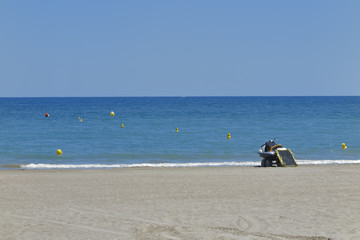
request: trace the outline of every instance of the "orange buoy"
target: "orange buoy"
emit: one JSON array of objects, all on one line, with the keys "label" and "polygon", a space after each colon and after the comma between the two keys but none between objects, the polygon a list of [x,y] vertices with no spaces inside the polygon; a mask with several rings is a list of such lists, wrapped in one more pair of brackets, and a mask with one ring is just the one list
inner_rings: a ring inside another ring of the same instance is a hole
[{"label": "orange buoy", "polygon": [[49,117],[49,114],[47,113],[45,113],[45,117]]}]

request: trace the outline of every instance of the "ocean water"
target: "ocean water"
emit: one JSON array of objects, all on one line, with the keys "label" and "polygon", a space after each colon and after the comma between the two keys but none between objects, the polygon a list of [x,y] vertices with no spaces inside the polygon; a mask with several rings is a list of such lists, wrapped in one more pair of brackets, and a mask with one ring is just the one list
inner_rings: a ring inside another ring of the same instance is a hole
[{"label": "ocean water", "polygon": [[[360,163],[360,97],[128,97],[114,98],[0,98],[0,165],[3,169],[11,167],[30,168],[107,168],[145,166],[161,167],[170,166],[259,166],[261,159],[257,154],[258,149],[265,141],[276,138],[276,142],[291,149],[299,164],[317,164]],[[62,149],[62,157],[56,154],[57,149]],[[341,143],[346,143],[348,148],[343,151]],[[231,140],[227,139],[227,133],[231,133]],[[115,117],[110,116],[111,111],[115,111]],[[50,117],[46,118],[44,113],[49,113]]]}]

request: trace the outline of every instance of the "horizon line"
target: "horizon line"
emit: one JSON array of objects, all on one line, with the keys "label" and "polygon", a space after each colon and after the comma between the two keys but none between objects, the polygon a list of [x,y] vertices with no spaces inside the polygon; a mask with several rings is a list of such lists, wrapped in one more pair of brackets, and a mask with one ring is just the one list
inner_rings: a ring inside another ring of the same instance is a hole
[{"label": "horizon line", "polygon": [[12,96],[4,97],[0,96],[0,98],[189,98],[194,97],[198,98],[205,97],[203,98],[210,97],[359,97],[360,95],[228,95],[230,96],[222,95],[208,95],[204,96],[196,95],[182,96],[178,95],[180,96]]}]

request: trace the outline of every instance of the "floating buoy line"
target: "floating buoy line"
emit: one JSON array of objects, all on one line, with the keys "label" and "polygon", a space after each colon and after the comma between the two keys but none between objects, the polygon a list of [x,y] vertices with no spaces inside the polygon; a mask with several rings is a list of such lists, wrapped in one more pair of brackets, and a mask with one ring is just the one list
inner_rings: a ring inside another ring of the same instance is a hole
[{"label": "floating buoy line", "polygon": [[[61,149],[57,149],[56,153],[58,156],[62,156],[62,151]],[[345,143],[342,143],[341,145],[343,150],[347,149],[348,148]],[[111,117],[115,117],[115,112],[113,111],[111,111],[110,114]],[[231,138],[231,133],[227,133],[227,139],[230,140]],[[46,112],[45,115],[46,118],[49,118],[50,116],[50,114]],[[78,118],[81,123],[83,121],[82,117],[79,116]],[[175,128],[175,132],[177,133],[179,132],[179,128]],[[124,128],[124,123],[121,123],[121,128]]]}]

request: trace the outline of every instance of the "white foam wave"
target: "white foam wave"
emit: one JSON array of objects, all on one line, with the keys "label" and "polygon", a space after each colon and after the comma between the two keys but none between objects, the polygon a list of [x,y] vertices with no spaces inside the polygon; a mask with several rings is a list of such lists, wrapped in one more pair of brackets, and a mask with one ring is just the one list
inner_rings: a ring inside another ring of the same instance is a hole
[{"label": "white foam wave", "polygon": [[360,164],[360,160],[296,160],[297,164],[300,165],[323,165],[340,164]]},{"label": "white foam wave", "polygon": [[[19,166],[24,169],[83,169],[120,168],[148,167],[160,168],[163,167],[207,167],[230,166],[260,166],[260,161],[250,161],[246,162],[209,162],[187,163],[150,163],[128,164],[27,164]],[[360,160],[296,160],[299,165],[320,165],[343,164],[360,164]]]},{"label": "white foam wave", "polygon": [[129,164],[108,164],[110,165],[104,164],[31,164],[21,165],[21,168],[28,169],[69,169],[86,168],[84,169],[93,168],[121,168],[144,167],[205,167],[228,166],[256,166],[260,164],[259,162],[205,162],[203,163],[151,163]]}]

